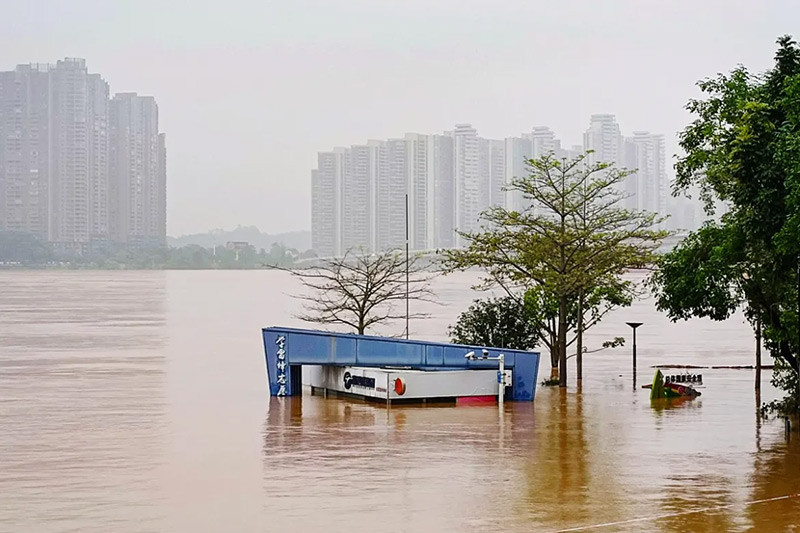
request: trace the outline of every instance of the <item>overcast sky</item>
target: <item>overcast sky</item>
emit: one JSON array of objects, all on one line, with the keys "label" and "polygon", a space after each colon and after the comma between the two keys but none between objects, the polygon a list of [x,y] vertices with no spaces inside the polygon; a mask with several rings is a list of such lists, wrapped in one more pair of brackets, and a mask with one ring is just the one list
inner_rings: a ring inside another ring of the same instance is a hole
[{"label": "overcast sky", "polygon": [[359,0],[274,2],[267,0],[0,0],[0,70],[11,70],[19,63],[53,62],[66,56],[86,58],[90,71],[102,74],[114,92],[134,91],[156,97],[168,149],[168,234],[173,235],[252,224],[269,233],[310,228],[310,174],[318,151],[411,132],[438,133],[460,122],[471,122],[483,137],[498,138],[520,134],[535,125],[550,125],[566,146],[578,143],[592,113],[615,113],[625,135],[637,129],[665,133],[670,154],[676,150],[676,134],[690,119],[682,107],[696,93],[696,80],[743,64],[757,71],[770,67],[777,36],[788,33],[800,38],[800,0],[589,0],[581,1]]}]

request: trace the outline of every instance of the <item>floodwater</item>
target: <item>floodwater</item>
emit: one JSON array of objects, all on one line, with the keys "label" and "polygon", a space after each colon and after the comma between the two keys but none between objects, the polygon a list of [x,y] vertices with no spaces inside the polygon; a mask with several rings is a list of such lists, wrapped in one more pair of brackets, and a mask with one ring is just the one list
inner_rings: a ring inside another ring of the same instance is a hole
[{"label": "floodwater", "polygon": [[[755,395],[753,370],[704,370],[703,396],[693,400],[651,403],[647,391],[633,386],[630,345],[586,355],[582,391],[575,386],[573,358],[568,391],[539,387],[535,403],[506,403],[502,413],[494,406],[386,407],[350,400],[313,397],[269,398],[259,328],[269,325],[303,326],[290,316],[298,309],[297,284],[284,273],[262,271],[56,272],[0,271],[0,532],[111,531],[270,531],[502,532],[535,531],[800,531],[800,433],[786,438],[781,420],[759,421],[756,406],[777,396],[765,371],[760,399]],[[754,340],[741,315],[721,324],[703,320],[671,324],[646,300],[610,315],[587,336],[590,350],[614,336],[631,337],[625,321],[638,321],[638,385],[650,381],[655,364],[752,365]],[[437,280],[435,287],[441,305],[427,305],[431,318],[411,323],[412,338],[446,340],[446,328],[476,295],[468,290],[476,274],[464,273]],[[544,357],[540,377],[549,365]]]}]

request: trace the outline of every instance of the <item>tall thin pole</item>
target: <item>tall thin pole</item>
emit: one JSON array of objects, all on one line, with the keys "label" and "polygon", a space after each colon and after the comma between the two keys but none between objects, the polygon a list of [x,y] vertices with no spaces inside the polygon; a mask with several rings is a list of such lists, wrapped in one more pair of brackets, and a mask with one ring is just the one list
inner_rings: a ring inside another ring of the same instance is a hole
[{"label": "tall thin pole", "polygon": [[636,388],[637,360],[637,344],[636,329],[643,324],[642,323],[634,322],[627,322],[626,324],[630,326],[633,330],[633,348],[632,352],[633,358],[633,383],[634,389]]},{"label": "tall thin pole", "polygon": [[800,412],[800,256],[797,259],[797,355],[795,355],[795,362],[798,367],[794,370],[797,374],[797,383],[795,387],[795,412]]},{"label": "tall thin pole", "polygon": [[[576,361],[577,379],[578,383],[582,383],[582,367],[584,320],[584,288],[582,283],[579,291],[577,333],[577,340],[576,344],[577,350]],[[584,175],[582,185],[582,205],[583,209],[582,220],[582,232],[581,247],[585,249],[586,243],[586,210],[587,206],[586,193],[586,175]],[[566,158],[562,161],[566,164]]]},{"label": "tall thin pole", "polygon": [[761,361],[761,349],[762,339],[761,322],[760,318],[756,318],[756,372],[755,389],[760,391]]},{"label": "tall thin pole", "polygon": [[409,319],[410,315],[409,296],[409,220],[408,213],[409,209],[408,200],[408,195],[406,192],[405,199],[405,240],[406,262],[406,339],[409,339]]}]

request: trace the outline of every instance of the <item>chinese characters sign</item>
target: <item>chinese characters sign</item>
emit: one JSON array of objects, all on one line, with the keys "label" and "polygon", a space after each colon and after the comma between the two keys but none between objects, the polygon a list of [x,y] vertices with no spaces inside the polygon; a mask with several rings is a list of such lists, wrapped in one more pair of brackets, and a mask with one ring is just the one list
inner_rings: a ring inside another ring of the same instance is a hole
[{"label": "chinese characters sign", "polygon": [[287,366],[286,359],[286,352],[285,348],[286,340],[285,335],[279,335],[275,342],[278,347],[277,352],[277,378],[278,390],[276,395],[280,397],[288,395],[286,387],[287,382],[286,367]]}]

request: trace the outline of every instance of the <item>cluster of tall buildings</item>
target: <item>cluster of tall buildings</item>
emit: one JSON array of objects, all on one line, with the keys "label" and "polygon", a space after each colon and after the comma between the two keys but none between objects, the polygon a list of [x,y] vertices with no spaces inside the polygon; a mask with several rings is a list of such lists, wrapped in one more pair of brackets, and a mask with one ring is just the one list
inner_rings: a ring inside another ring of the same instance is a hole
[{"label": "cluster of tall buildings", "polygon": [[121,92],[111,96],[109,85],[99,74],[89,73],[84,60],[68,58],[55,64],[18,65],[14,71],[0,72],[0,230],[32,233],[58,249],[80,253],[115,245],[127,248],[159,247],[166,244],[166,159],[165,136],[159,132],[157,104],[153,97]]},{"label": "cluster of tall buildings", "polygon": [[432,135],[409,133],[402,138],[369,141],[365,144],[318,153],[318,167],[312,171],[312,247],[318,256],[336,256],[354,248],[376,251],[405,246],[407,209],[409,246],[413,251],[457,247],[464,245],[456,231],[474,231],[479,229],[481,212],[493,205],[519,210],[524,209],[524,200],[518,192],[505,190],[505,185],[528,172],[524,161],[553,152],[558,158],[571,158],[593,149],[590,160],[616,163],[620,167],[638,170],[624,180],[624,207],[666,214],[668,196],[663,135],[635,131],[632,137],[623,136],[614,115],[592,115],[581,146],[564,147],[549,127],[534,127],[531,132],[501,140],[484,139],[470,124],[459,124],[451,131]]}]

